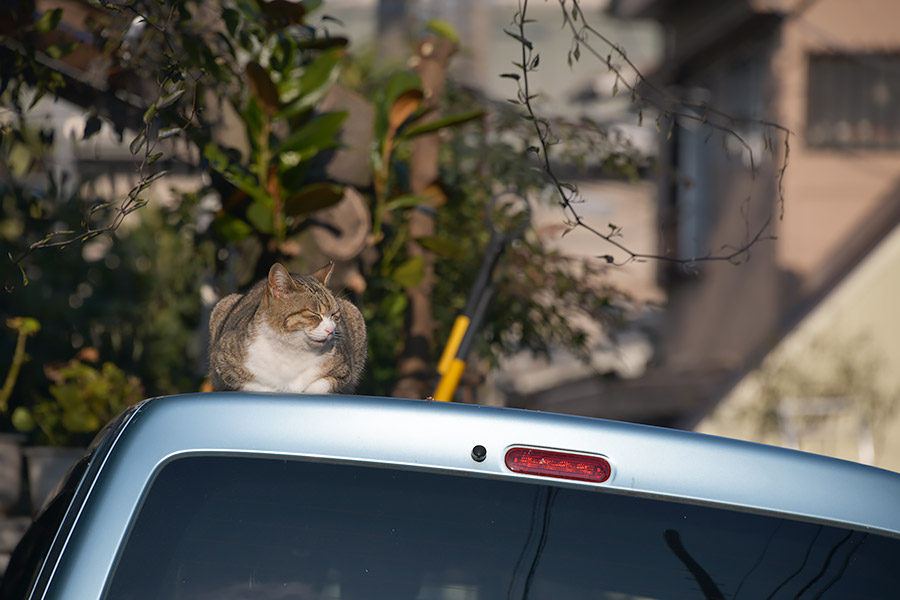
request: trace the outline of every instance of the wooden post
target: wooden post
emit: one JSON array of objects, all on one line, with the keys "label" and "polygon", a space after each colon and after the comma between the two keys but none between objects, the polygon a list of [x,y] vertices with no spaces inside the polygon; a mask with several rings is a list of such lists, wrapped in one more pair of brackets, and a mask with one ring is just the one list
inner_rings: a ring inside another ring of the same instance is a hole
[{"label": "wooden post", "polygon": [[[431,394],[434,384],[434,374],[430,359],[435,327],[432,315],[432,293],[434,285],[434,254],[416,242],[416,238],[433,236],[435,232],[434,211],[443,199],[437,184],[438,170],[439,136],[437,132],[420,136],[413,140],[410,174],[411,192],[430,199],[427,208],[409,211],[409,228],[410,240],[407,245],[408,256],[422,256],[425,266],[423,279],[419,285],[407,291],[409,306],[407,316],[407,336],[398,364],[398,380],[393,392],[396,397],[425,398]],[[422,83],[426,111],[419,122],[423,124],[440,118],[440,102],[443,95],[447,66],[456,46],[444,37],[429,35],[420,40],[417,51],[417,70]]]}]

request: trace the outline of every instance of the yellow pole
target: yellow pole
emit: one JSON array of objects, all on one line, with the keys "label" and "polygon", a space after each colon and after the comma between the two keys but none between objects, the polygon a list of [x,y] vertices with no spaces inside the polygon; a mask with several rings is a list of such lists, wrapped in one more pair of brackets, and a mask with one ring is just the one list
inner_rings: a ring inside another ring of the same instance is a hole
[{"label": "yellow pole", "polygon": [[437,369],[439,374],[445,375],[450,367],[456,355],[465,333],[469,326],[471,320],[465,315],[459,315],[456,319],[438,365]]},{"label": "yellow pole", "polygon": [[452,401],[453,397],[466,364],[464,360],[455,357],[451,362],[445,373],[443,373],[434,395],[434,400],[438,401],[447,402]]}]

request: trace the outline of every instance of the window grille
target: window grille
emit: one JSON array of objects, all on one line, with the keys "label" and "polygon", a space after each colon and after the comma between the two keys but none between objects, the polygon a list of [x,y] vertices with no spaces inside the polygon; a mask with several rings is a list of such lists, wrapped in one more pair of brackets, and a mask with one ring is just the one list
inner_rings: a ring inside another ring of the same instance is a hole
[{"label": "window grille", "polygon": [[900,147],[900,52],[891,53],[829,54],[813,54],[809,56],[806,139],[809,146],[822,148],[893,149]]}]

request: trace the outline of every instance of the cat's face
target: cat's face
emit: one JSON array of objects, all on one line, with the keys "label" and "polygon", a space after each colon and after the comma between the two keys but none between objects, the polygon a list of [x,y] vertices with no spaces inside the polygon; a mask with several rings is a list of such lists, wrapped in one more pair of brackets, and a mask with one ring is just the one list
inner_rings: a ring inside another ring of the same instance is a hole
[{"label": "cat's face", "polygon": [[325,286],[330,270],[326,273],[318,272],[309,276],[292,277],[281,264],[276,264],[270,271],[267,283],[267,296],[263,308],[267,322],[274,332],[296,344],[318,347],[328,346],[333,340],[341,317],[338,303]]},{"label": "cat's face", "polygon": [[340,311],[329,307],[307,305],[308,306],[286,315],[282,324],[282,329],[285,334],[304,333],[313,344],[320,345],[326,344],[333,336],[340,318]]}]

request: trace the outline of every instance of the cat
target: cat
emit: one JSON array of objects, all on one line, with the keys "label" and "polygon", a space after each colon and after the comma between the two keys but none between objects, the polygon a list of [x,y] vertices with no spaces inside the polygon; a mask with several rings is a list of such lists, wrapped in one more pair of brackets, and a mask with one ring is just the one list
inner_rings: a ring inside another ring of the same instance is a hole
[{"label": "cat", "polygon": [[246,294],[230,294],[215,305],[210,318],[209,374],[213,389],[217,391],[232,390],[271,392],[329,393],[353,393],[362,373],[366,358],[366,325],[360,310],[349,301],[335,296],[326,287],[335,266],[331,263],[309,275],[290,274],[282,264],[275,263],[264,280],[257,283]]}]

